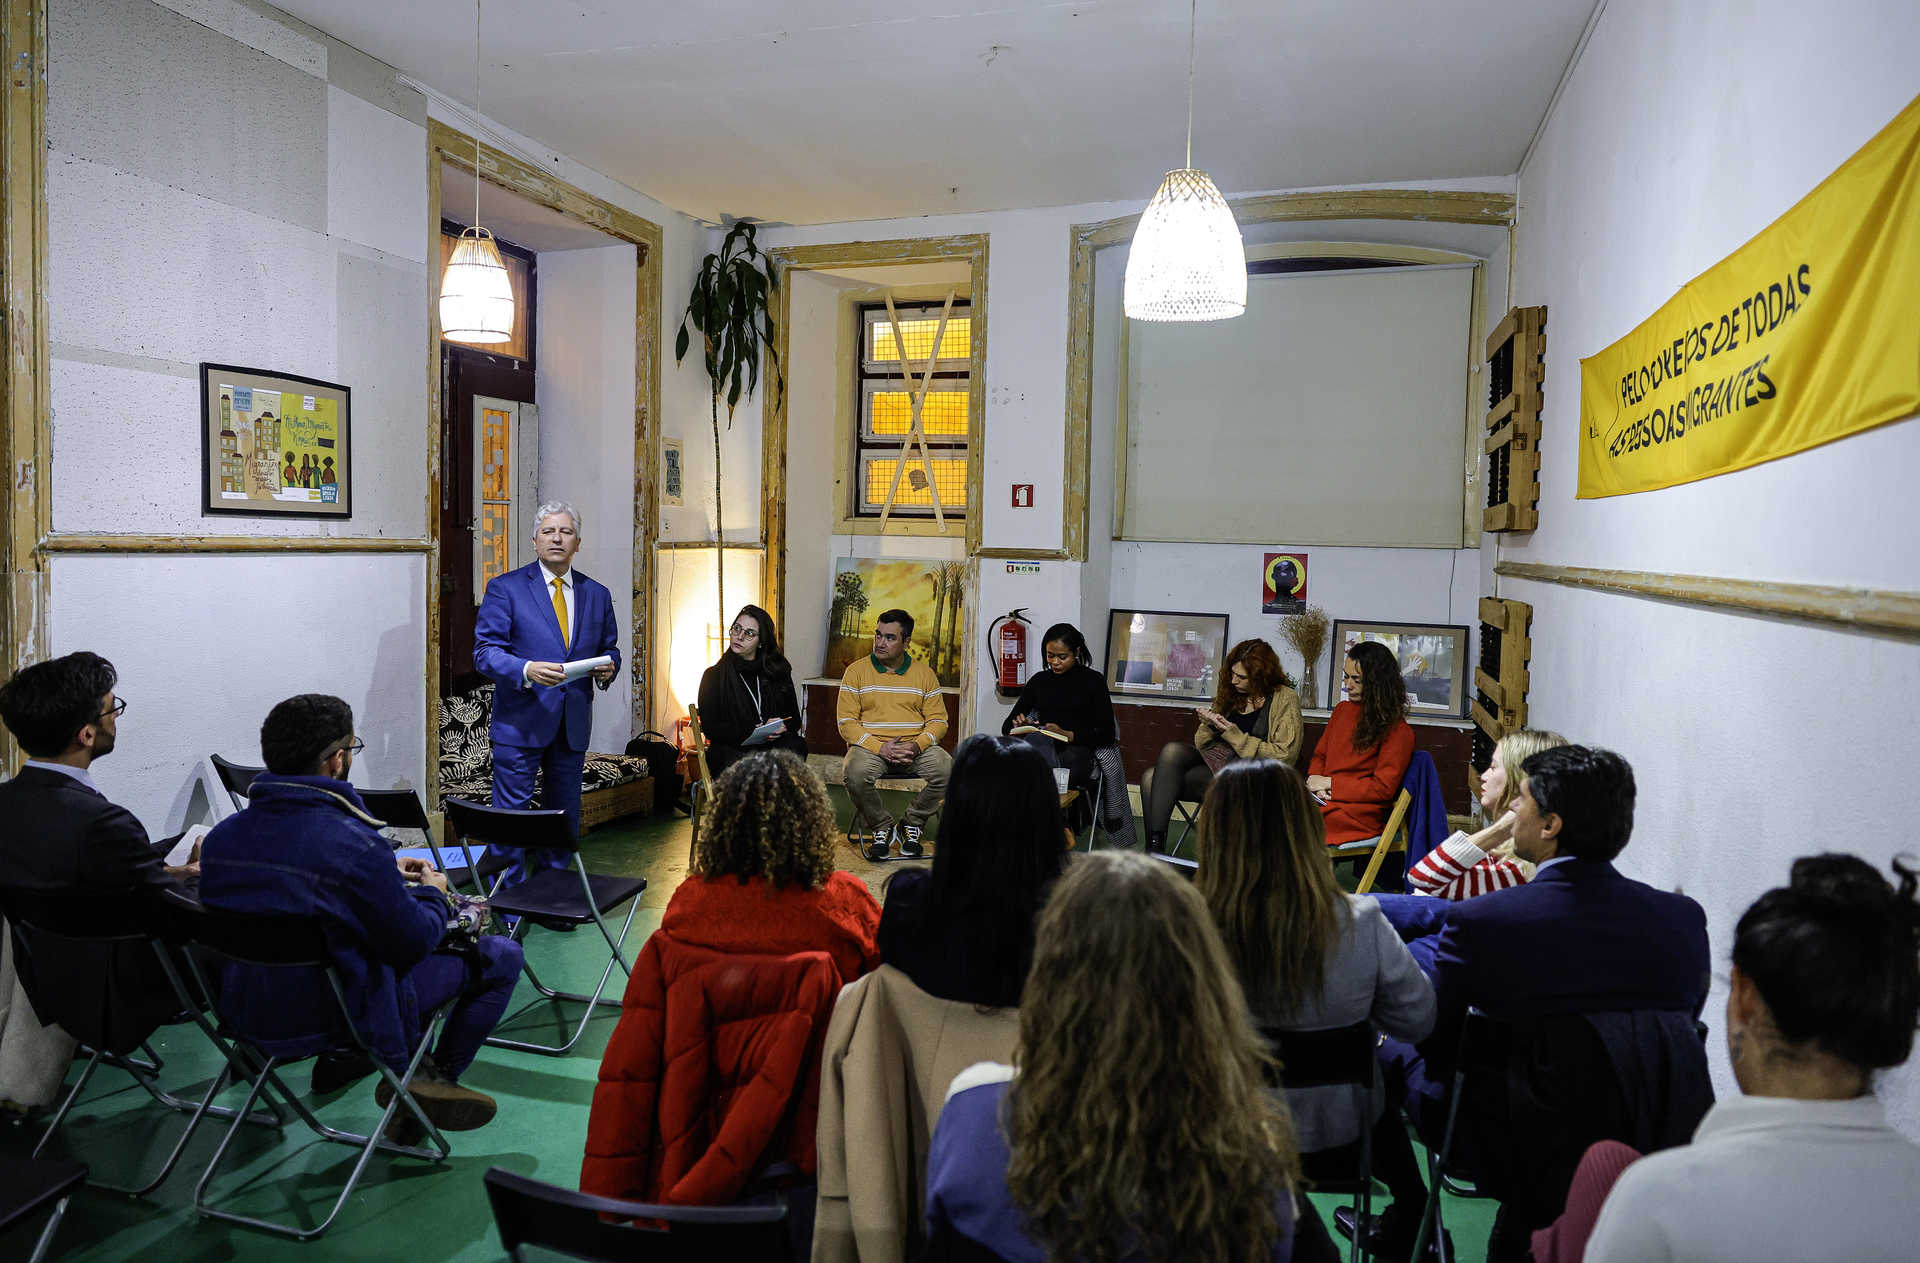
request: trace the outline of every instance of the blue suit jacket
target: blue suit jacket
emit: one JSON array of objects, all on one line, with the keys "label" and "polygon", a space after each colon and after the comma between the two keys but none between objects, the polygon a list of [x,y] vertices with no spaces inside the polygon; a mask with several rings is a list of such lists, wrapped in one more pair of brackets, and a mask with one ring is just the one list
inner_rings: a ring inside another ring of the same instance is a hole
[{"label": "blue suit jacket", "polygon": [[610,592],[575,568],[573,588],[575,636],[571,647],[564,642],[554,612],[546,571],[538,561],[496,577],[488,583],[476,617],[474,667],[496,683],[490,732],[493,743],[526,748],[546,748],[563,736],[566,749],[587,750],[590,733],[593,681],[590,675],[557,687],[526,686],[522,672],[529,661],[562,662],[607,654],[617,666],[621,660]]},{"label": "blue suit jacket", "polygon": [[1696,1016],[1705,1000],[1709,980],[1709,948],[1704,912],[1694,900],[1626,878],[1606,862],[1569,860],[1541,871],[1531,883],[1450,904],[1434,950],[1432,973],[1443,1026],[1455,1026],[1469,1004],[1500,1017],[1629,1010],[1673,1010]]}]

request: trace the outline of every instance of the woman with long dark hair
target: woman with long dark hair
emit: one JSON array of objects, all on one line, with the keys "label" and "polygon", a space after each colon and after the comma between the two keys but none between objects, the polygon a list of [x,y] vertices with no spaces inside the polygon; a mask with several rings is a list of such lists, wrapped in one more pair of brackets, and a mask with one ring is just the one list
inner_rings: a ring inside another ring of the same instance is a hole
[{"label": "woman with long dark hair", "polygon": [[1767,891],[1738,919],[1724,1026],[1729,1058],[1741,1095],[1717,1100],[1700,1123],[1691,1144],[1646,1157],[1628,1167],[1607,1197],[1583,1256],[1594,1263],[1658,1258],[1699,1260],[1798,1259],[1891,1260],[1912,1258],[1920,1235],[1920,1147],[1891,1127],[1873,1085],[1877,1072],[1907,1063],[1920,1017],[1920,882],[1908,864],[1894,859],[1895,884],[1858,856],[1829,854],[1796,859],[1788,885]]},{"label": "woman with long dark hair", "polygon": [[1266,758],[1290,764],[1299,754],[1303,733],[1300,699],[1271,645],[1257,638],[1236,643],[1225,658],[1212,706],[1196,708],[1198,722],[1193,743],[1173,742],[1164,746],[1153,768],[1142,776],[1141,793],[1150,850],[1162,850],[1177,801],[1201,801],[1214,773],[1236,759]]},{"label": "woman with long dark hair", "polygon": [[1032,747],[1013,739],[976,733],[957,747],[946,794],[939,847],[935,849],[931,869],[909,868],[896,873],[887,883],[878,940],[883,961],[905,972],[921,990],[939,998],[995,1007],[1017,1006],[1031,958],[1035,919],[1051,886],[1065,868],[1068,839],[1050,769]]},{"label": "woman with long dark hair", "polygon": [[[743,605],[730,627],[728,651],[702,675],[698,695],[701,725],[709,744],[708,767],[716,777],[746,754],[769,749],[785,750],[804,760],[807,748],[800,730],[799,706],[790,665],[781,652],[776,626],[768,613],[754,604]],[[771,720],[781,725],[758,742],[747,744],[752,734]]]},{"label": "woman with long dark hair", "polygon": [[1072,1260],[1076,1263],[1202,1259],[1281,1260],[1335,1257],[1321,1222],[1297,1195],[1299,1167],[1286,1105],[1265,1087],[1271,1060],[1254,1028],[1219,936],[1196,890],[1144,856],[1111,850],[1076,861],[1056,885],[1039,919],[1032,968],[1023,994],[1014,1067],[981,1062],[955,1077],[929,1147],[926,1259]]},{"label": "woman with long dark hair", "polygon": [[[1433,1027],[1437,1007],[1432,986],[1372,897],[1347,895],[1338,886],[1325,844],[1322,814],[1295,768],[1265,759],[1232,763],[1215,776],[1201,807],[1198,826],[1204,841],[1194,883],[1212,915],[1242,984],[1254,1022],[1263,1030],[1318,1030],[1369,1020],[1379,1030],[1409,1043],[1424,1038]],[[1297,1143],[1312,1175],[1320,1153],[1329,1172],[1351,1171],[1351,1154],[1341,1153],[1380,1118],[1358,1118],[1347,1086],[1288,1090]]]},{"label": "woman with long dark hair", "polygon": [[1382,644],[1364,640],[1348,651],[1344,665],[1344,700],[1335,707],[1310,762],[1306,787],[1322,804],[1328,846],[1377,837],[1385,826],[1415,748],[1413,732],[1406,720],[1406,687],[1396,657]]},{"label": "woman with long dark hair", "polygon": [[1133,846],[1134,840],[1131,806],[1127,798],[1124,765],[1118,754],[1116,724],[1104,676],[1091,666],[1091,657],[1083,634],[1070,623],[1052,624],[1041,638],[1043,669],[1032,673],[1003,725],[1003,734],[1018,737],[1038,751],[1050,767],[1067,769],[1070,783],[1088,792],[1098,777],[1104,782],[1102,798],[1105,827],[1116,845]]}]

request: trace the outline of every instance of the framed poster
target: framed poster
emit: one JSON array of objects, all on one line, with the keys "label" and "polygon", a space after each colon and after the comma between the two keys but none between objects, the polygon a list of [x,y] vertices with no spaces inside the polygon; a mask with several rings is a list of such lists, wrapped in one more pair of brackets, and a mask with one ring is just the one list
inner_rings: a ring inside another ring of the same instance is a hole
[{"label": "framed poster", "polygon": [[1303,552],[1269,552],[1264,555],[1262,573],[1262,613],[1267,614],[1292,615],[1303,613],[1307,606],[1307,554]]},{"label": "framed poster", "polygon": [[1228,615],[1219,614],[1113,609],[1110,614],[1105,669],[1109,693],[1207,701],[1213,698],[1227,647]]},{"label": "framed poster", "polygon": [[350,388],[296,375],[204,362],[200,366],[202,409],[202,512],[265,517],[351,518],[352,514],[350,467]]},{"label": "framed poster", "polygon": [[1408,624],[1335,620],[1333,637],[1335,672],[1351,647],[1363,641],[1379,642],[1395,654],[1407,689],[1408,715],[1464,717],[1471,702],[1468,627],[1464,625]]},{"label": "framed poster", "polygon": [[667,438],[662,440],[661,483],[661,503],[663,507],[683,507],[683,443],[681,439]]}]

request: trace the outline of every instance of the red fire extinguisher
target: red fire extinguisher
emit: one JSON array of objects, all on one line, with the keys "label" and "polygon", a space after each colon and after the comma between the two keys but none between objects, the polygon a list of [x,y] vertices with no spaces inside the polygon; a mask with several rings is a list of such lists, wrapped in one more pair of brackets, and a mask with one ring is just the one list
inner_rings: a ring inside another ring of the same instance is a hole
[{"label": "red fire extinguisher", "polygon": [[1027,676],[1027,646],[1028,622],[1023,616],[1027,607],[1020,607],[997,619],[989,627],[989,642],[996,666],[996,689],[1004,698],[1017,696],[1025,684]]}]

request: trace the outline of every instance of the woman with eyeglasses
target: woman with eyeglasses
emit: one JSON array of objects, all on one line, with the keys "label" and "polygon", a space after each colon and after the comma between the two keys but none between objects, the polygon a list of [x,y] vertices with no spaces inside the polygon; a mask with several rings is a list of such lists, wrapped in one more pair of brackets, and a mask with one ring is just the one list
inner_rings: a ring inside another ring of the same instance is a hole
[{"label": "woman with eyeglasses", "polygon": [[[807,752],[799,717],[799,707],[790,664],[781,653],[775,624],[766,611],[752,604],[743,606],[730,627],[728,651],[703,674],[698,693],[701,727],[709,745],[707,756],[709,769],[715,777],[745,755],[766,750],[785,750],[804,760]],[[754,734],[771,723],[777,725],[756,738]]]}]

